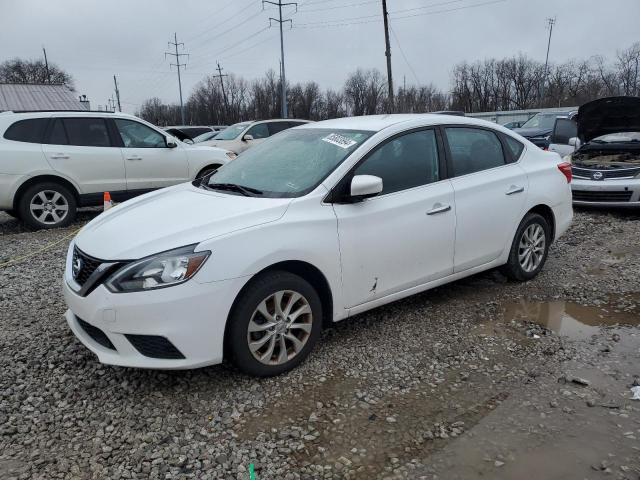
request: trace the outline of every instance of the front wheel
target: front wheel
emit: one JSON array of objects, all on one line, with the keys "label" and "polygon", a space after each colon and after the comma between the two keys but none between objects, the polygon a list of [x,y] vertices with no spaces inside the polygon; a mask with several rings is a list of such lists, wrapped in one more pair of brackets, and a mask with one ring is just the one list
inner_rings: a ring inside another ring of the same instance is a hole
[{"label": "front wheel", "polygon": [[550,227],[546,219],[542,216],[536,213],[528,213],[520,224],[518,228],[512,244],[508,261],[502,268],[502,272],[511,280],[522,281],[526,281],[531,279],[538,275],[545,263],[548,255],[548,250],[551,242]]},{"label": "front wheel", "polygon": [[20,198],[18,211],[21,218],[28,227],[35,229],[47,229],[67,226],[75,219],[77,202],[74,195],[65,187],[57,183],[51,182],[47,182],[39,184],[33,185],[26,190]]},{"label": "front wheel", "polygon": [[247,374],[262,377],[278,375],[292,369],[301,363],[308,355],[317,341],[321,331],[322,307],[320,299],[314,288],[304,279],[288,272],[274,271],[256,277],[243,291],[237,301],[229,322],[227,337],[227,347],[230,358],[237,368]]}]

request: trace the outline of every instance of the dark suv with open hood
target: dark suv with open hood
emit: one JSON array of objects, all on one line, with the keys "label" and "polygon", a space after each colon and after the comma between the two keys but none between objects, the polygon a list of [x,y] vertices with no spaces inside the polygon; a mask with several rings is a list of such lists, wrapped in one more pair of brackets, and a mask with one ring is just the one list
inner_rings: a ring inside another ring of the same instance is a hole
[{"label": "dark suv with open hood", "polygon": [[550,138],[554,127],[554,123],[557,118],[565,118],[570,117],[575,114],[575,111],[567,110],[568,111],[539,112],[528,120],[519,128],[514,128],[513,131],[526,138],[537,146],[543,149],[548,149],[550,142]]},{"label": "dark suv with open hood", "polygon": [[574,204],[605,206],[631,206],[640,207],[640,97],[607,97],[582,105],[574,119],[557,119],[551,139],[553,144],[569,146],[569,150],[575,150],[565,158],[571,161],[573,175],[572,188]]}]

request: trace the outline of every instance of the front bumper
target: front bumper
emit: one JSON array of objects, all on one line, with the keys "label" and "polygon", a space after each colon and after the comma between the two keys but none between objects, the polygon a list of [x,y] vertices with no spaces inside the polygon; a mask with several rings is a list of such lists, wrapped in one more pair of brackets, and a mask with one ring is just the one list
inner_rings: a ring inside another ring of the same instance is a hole
[{"label": "front bumper", "polygon": [[574,177],[571,184],[573,197],[573,204],[579,206],[626,207],[640,207],[640,179],[617,179],[595,180],[583,179]]},{"label": "front bumper", "polygon": [[[148,292],[112,293],[102,285],[98,287],[85,297],[79,295],[71,288],[70,265],[68,260],[63,283],[64,296],[68,307],[65,317],[72,331],[84,345],[97,355],[100,362],[107,364],[131,367],[159,369],[189,369],[220,363],[223,358],[223,350],[225,326],[232,303],[247,279],[241,278],[209,283],[198,283],[195,277],[184,284]],[[157,339],[174,348],[180,355],[166,355],[166,349],[159,352]],[[135,339],[151,339],[152,344],[146,348]]]}]

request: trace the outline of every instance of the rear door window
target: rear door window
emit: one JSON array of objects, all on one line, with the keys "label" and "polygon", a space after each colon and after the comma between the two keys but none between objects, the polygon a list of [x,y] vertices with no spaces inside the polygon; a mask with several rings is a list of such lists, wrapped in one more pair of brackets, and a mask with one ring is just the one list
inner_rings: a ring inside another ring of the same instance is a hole
[{"label": "rear door window", "polygon": [[488,130],[475,128],[459,127],[447,127],[445,130],[450,152],[453,171],[454,176],[461,176],[505,165],[505,158],[501,143],[496,134]]},{"label": "rear door window", "polygon": [[80,146],[103,147],[110,147],[111,145],[105,120],[101,118],[65,118],[63,121],[70,145]]},{"label": "rear door window", "polygon": [[42,143],[44,132],[49,121],[48,117],[47,118],[31,119],[20,120],[14,123],[5,131],[4,138],[8,140],[31,143]]},{"label": "rear door window", "polygon": [[61,119],[55,119],[53,126],[49,134],[49,137],[46,143],[56,145],[68,145],[68,140],[66,132],[63,124]]}]

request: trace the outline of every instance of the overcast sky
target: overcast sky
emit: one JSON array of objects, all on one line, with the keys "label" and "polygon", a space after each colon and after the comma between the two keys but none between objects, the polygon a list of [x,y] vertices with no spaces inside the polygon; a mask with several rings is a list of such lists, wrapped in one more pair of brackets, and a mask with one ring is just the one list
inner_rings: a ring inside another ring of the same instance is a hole
[{"label": "overcast sky", "polygon": [[[181,59],[188,64],[183,76],[183,93],[186,99],[194,85],[207,74],[213,73],[218,60],[225,71],[253,80],[271,68],[278,72],[280,56],[279,35],[275,25],[269,30],[269,16],[277,16],[277,8],[267,6],[263,12],[260,0],[179,0],[0,0],[0,62],[13,57],[33,58],[42,57],[42,46],[46,47],[49,60],[73,74],[78,92],[89,95],[93,108],[105,104],[113,92],[113,74],[118,75],[124,111],[134,112],[146,98],[157,96],[166,101],[178,101],[177,75],[163,55],[175,31],[190,56]],[[640,0],[387,0],[390,17],[393,73],[396,84],[406,81],[407,85],[432,82],[443,89],[448,89],[451,68],[460,61],[509,56],[521,52],[541,61],[545,58],[548,32],[546,18],[556,17],[549,60],[555,62],[600,55],[613,59],[616,51],[640,40]],[[285,26],[285,60],[287,79],[292,82],[315,80],[323,87],[340,88],[348,73],[359,67],[385,69],[384,40],[380,0],[300,0],[297,14],[292,6],[283,10],[292,20],[294,29]]]}]

